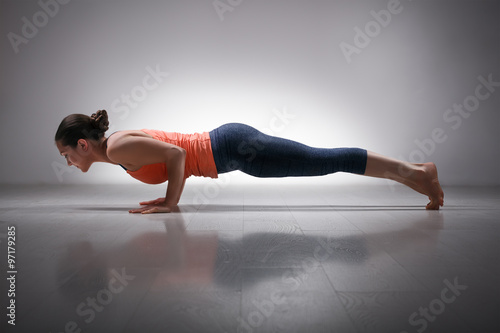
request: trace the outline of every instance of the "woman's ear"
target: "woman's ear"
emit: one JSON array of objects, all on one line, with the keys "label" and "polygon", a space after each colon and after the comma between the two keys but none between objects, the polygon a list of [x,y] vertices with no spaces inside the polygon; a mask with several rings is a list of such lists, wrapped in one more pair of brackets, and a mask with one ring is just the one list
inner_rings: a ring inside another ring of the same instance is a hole
[{"label": "woman's ear", "polygon": [[79,139],[77,143],[77,147],[81,148],[81,149],[83,152],[87,152],[89,148],[89,145],[87,140],[83,139]]}]

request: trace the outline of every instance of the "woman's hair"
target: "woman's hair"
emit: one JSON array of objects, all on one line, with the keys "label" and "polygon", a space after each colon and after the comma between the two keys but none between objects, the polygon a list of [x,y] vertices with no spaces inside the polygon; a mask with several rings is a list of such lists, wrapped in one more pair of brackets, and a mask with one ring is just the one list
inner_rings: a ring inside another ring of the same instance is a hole
[{"label": "woman's hair", "polygon": [[103,137],[105,132],[108,130],[109,126],[108,116],[106,110],[100,110],[90,116],[82,114],[72,114],[64,118],[58,128],[55,137],[55,141],[60,141],[63,146],[76,147],[79,139],[85,139],[98,140]]}]

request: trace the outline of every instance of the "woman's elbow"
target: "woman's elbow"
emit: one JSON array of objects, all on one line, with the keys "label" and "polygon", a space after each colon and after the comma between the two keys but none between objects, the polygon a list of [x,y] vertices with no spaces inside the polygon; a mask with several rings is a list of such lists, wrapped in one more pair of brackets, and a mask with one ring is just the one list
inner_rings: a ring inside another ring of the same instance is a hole
[{"label": "woman's elbow", "polygon": [[186,157],[186,151],[184,148],[178,147],[176,147],[170,151],[169,154],[170,160],[174,160],[179,161],[179,160],[184,161]]},{"label": "woman's elbow", "polygon": [[177,148],[179,149],[177,149],[182,157],[185,157],[187,153],[185,149],[180,147]]}]

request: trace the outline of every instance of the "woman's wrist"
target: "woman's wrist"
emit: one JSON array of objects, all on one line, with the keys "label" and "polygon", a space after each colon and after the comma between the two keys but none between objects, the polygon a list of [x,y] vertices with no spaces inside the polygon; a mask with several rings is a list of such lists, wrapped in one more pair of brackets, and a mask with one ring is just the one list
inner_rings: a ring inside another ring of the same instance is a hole
[{"label": "woman's wrist", "polygon": [[172,207],[177,206],[177,202],[175,201],[169,200],[168,202],[166,199],[163,205],[167,207]]}]

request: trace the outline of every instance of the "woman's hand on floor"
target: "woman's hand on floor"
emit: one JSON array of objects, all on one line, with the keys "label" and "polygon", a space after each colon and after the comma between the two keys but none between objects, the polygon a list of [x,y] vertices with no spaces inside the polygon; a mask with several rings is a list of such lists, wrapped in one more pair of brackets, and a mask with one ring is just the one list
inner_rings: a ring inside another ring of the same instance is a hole
[{"label": "woman's hand on floor", "polygon": [[158,213],[169,213],[173,211],[174,211],[175,207],[168,206],[164,205],[147,205],[147,206],[136,209],[129,210],[129,213],[139,213],[143,214]]},{"label": "woman's hand on floor", "polygon": [[165,203],[165,197],[161,197],[154,200],[140,202],[139,205],[160,205]]}]

